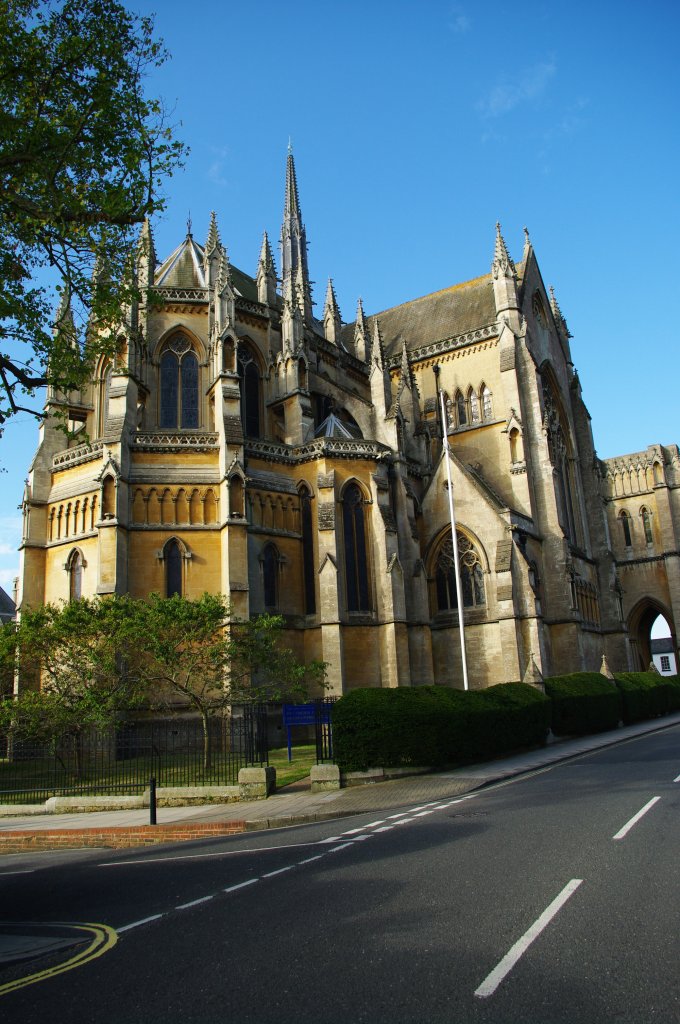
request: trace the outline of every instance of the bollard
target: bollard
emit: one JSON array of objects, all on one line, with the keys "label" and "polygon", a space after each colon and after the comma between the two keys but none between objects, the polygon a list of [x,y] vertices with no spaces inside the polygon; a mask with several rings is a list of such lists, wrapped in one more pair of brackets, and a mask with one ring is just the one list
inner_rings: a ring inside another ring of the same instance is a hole
[{"label": "bollard", "polygon": [[149,811],[150,817],[149,821],[150,825],[157,825],[156,806],[156,781],[155,777],[151,777],[149,781]]}]

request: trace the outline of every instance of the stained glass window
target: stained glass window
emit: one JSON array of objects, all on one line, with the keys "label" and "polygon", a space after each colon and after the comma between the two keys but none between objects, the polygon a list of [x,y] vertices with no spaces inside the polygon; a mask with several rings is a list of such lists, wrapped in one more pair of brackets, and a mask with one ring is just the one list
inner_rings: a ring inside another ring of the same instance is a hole
[{"label": "stained glass window", "polygon": [[343,498],[343,524],[347,607],[349,612],[370,611],[366,539],[365,530],[363,494],[357,484],[349,484]]}]

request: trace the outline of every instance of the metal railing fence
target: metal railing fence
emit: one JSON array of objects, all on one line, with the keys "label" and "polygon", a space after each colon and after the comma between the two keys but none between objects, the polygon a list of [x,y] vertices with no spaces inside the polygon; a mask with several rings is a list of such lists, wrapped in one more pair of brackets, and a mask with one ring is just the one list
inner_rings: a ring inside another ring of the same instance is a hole
[{"label": "metal railing fence", "polygon": [[39,803],[52,796],[140,794],[154,776],[158,787],[220,786],[237,785],[240,767],[268,764],[266,713],[264,706],[233,707],[231,716],[210,718],[208,751],[201,720],[182,718],[125,722],[107,730],[88,728],[66,734],[46,742],[31,742],[10,737],[0,738],[0,803]]}]

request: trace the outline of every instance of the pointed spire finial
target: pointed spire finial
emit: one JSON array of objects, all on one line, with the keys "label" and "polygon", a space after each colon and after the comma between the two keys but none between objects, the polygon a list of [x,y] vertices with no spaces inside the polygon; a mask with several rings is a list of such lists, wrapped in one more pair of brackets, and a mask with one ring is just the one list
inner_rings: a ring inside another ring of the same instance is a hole
[{"label": "pointed spire finial", "polygon": [[210,221],[207,239],[205,245],[205,252],[206,256],[210,256],[220,245],[220,240],[219,233],[215,211],[211,211],[210,217]]},{"label": "pointed spire finial", "polygon": [[291,137],[289,134],[288,147],[288,155],[291,156],[293,151],[292,146],[292,142]]},{"label": "pointed spire finial", "polygon": [[187,237],[192,237],[192,221],[190,211],[189,211],[187,219]]},{"label": "pointed spire finial", "polygon": [[498,277],[499,273],[507,277],[516,277],[515,265],[508,252],[506,244],[501,231],[500,221],[496,221],[496,234],[494,252],[494,258],[492,266],[494,277]]}]

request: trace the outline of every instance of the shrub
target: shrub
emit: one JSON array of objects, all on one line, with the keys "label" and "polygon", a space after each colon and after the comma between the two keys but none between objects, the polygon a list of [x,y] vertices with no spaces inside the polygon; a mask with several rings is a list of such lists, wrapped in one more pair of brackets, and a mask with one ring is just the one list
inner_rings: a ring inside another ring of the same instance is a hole
[{"label": "shrub", "polygon": [[670,711],[675,711],[680,710],[680,676],[676,675],[663,677],[668,688],[669,708]]},{"label": "shrub", "polygon": [[563,676],[549,677],[544,680],[545,690],[552,703],[552,730],[557,735],[580,735],[616,728],[621,716],[621,699],[619,691],[615,685],[600,674],[593,672],[583,672]]},{"label": "shrub", "polygon": [[333,718],[335,760],[345,770],[363,770],[372,766],[390,767],[416,765],[439,766],[456,762],[488,758],[523,746],[539,744],[545,740],[549,719],[549,702],[538,690],[520,683],[498,685],[487,690],[466,692],[439,686],[390,689],[357,689],[343,696],[334,707]]},{"label": "shrub", "polygon": [[665,678],[654,672],[616,673],[615,680],[621,694],[622,704],[622,717],[625,725],[666,714],[671,709],[672,689]]}]

